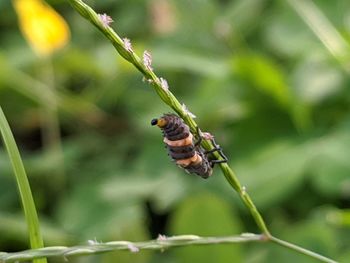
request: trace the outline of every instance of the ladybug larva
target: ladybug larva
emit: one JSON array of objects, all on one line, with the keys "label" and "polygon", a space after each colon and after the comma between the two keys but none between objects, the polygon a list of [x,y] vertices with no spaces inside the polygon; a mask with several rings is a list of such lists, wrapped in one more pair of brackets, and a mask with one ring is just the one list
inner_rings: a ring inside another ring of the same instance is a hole
[{"label": "ladybug larva", "polygon": [[[174,114],[164,114],[163,116],[157,119],[153,119],[151,122],[152,125],[156,125],[163,131],[164,141],[168,150],[169,155],[176,163],[179,166],[189,173],[198,175],[205,179],[211,176],[213,169],[212,169],[215,163],[227,162],[227,158],[223,154],[219,146],[214,143],[216,142],[212,139],[215,149],[206,152],[200,145],[201,137],[198,142],[194,143],[194,137],[190,131],[189,127],[185,124],[181,118]],[[206,155],[215,151],[219,151],[224,160],[209,160]]]}]

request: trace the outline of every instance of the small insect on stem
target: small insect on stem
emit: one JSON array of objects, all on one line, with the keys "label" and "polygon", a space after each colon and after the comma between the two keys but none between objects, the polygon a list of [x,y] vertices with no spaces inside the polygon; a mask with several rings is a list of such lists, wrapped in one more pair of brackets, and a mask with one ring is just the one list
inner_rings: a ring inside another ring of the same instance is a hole
[{"label": "small insect on stem", "polygon": [[[215,142],[213,138],[211,140],[215,149],[206,152],[200,145],[202,138],[198,128],[199,141],[194,144],[194,137],[190,131],[189,127],[185,124],[181,118],[174,114],[164,114],[161,118],[151,120],[151,125],[157,126],[162,130],[164,138],[163,140],[168,150],[168,154],[176,163],[180,167],[190,174],[196,174],[205,179],[211,176],[213,169],[212,169],[215,163],[227,162],[227,159],[222,152],[220,147]],[[224,160],[209,160],[208,155],[216,151],[221,155]]]}]

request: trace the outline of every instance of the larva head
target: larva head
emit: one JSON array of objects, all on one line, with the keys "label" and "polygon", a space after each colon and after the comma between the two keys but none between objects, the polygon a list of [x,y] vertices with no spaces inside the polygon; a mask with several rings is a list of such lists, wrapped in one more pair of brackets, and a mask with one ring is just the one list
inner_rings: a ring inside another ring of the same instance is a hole
[{"label": "larva head", "polygon": [[151,121],[151,124],[152,126],[156,125],[161,128],[165,127],[167,124],[167,120],[165,118],[161,117],[162,118],[156,119],[156,118]]}]

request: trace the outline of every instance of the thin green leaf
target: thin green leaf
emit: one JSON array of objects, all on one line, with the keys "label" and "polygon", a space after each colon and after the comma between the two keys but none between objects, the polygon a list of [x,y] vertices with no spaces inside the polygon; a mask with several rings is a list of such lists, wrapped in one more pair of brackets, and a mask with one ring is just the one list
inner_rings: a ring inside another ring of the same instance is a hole
[{"label": "thin green leaf", "polygon": [[350,46],[344,39],[335,27],[331,23],[328,19],[318,7],[312,1],[298,0],[288,0],[289,4],[304,21],[306,23],[327,49],[340,63],[343,67],[349,74],[350,70],[350,66],[349,62],[350,54]]},{"label": "thin green leaf", "polygon": [[[0,129],[3,141],[9,156],[16,179],[18,187],[19,192],[21,197],[22,203],[23,208],[27,223],[31,248],[40,248],[44,245],[42,237],[40,231],[39,222],[34,202],[29,183],[17,146],[10,128],[5,116],[0,106]],[[43,263],[47,262],[46,259],[38,259],[33,262],[39,263]]]}]

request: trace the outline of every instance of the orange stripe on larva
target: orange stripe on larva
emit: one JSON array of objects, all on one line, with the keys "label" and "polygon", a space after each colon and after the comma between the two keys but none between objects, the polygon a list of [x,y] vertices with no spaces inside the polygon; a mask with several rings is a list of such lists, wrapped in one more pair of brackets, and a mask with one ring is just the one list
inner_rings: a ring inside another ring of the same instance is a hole
[{"label": "orange stripe on larva", "polygon": [[202,158],[201,157],[197,152],[193,157],[185,159],[175,161],[177,162],[175,163],[183,167],[186,167],[192,164],[195,165],[201,162],[202,162]]},{"label": "orange stripe on larva", "polygon": [[193,144],[193,140],[192,142],[193,137],[191,133],[190,133],[188,137],[185,138],[180,140],[172,141],[168,140],[165,136],[163,142],[170,146],[177,147],[181,146],[185,146]]}]

